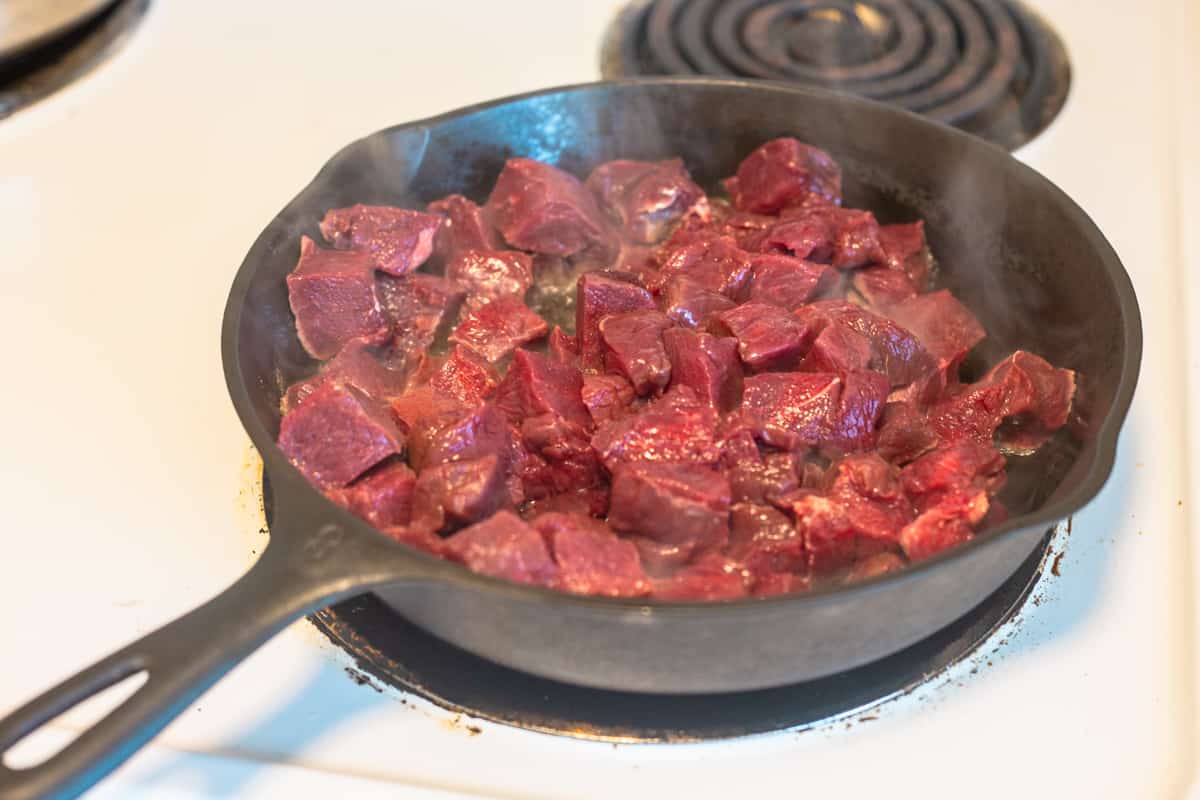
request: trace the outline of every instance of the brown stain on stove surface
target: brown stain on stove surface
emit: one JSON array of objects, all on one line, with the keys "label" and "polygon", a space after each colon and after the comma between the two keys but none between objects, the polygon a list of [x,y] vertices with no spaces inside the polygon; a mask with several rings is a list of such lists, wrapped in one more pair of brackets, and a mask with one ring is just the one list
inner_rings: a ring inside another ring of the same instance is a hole
[{"label": "brown stain on stove surface", "polygon": [[1055,577],[1060,577],[1061,575],[1060,569],[1061,563],[1065,553],[1061,550],[1055,557],[1052,563],[1051,572]]}]

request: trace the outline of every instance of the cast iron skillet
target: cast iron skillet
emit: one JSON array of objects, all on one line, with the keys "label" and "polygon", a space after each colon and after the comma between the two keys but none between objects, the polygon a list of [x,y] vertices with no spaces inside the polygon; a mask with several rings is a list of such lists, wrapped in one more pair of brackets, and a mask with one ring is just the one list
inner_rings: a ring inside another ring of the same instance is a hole
[{"label": "cast iron skillet", "polygon": [[[454,644],[510,667],[571,683],[634,692],[703,693],[747,690],[798,682],[858,666],[901,649],[960,617],[1000,585],[1025,559],[1050,524],[1075,511],[1098,492],[1111,470],[1117,436],[1134,390],[1141,353],[1140,319],[1132,286],[1115,253],[1083,211],[1048,181],[1001,150],[968,135],[886,106],[814,90],[728,80],[651,78],[553,89],[488,103],[375,133],[342,149],[260,235],[235,278],[226,310],[222,338],[224,366],[233,404],[262,457],[272,513],[270,545],[246,575],[209,603],[88,668],[0,721],[0,752],[76,702],[142,670],[149,680],[118,708],[45,763],[25,770],[0,769],[0,793],[7,797],[83,791],[135,751],[229,669],[292,620],[351,595],[370,590],[415,622]],[[700,183],[714,189],[758,143],[785,133],[827,148],[845,167],[847,205],[872,208],[884,222],[924,218],[946,284],[974,309],[990,332],[975,369],[1019,345],[1081,372],[1079,419],[1036,457],[1013,462],[1008,496],[1013,521],[965,546],[903,572],[856,586],[803,595],[713,604],[674,604],[575,597],[492,579],[394,543],[321,497],[274,446],[282,388],[316,368],[297,342],[283,280],[296,261],[301,232],[315,237],[324,210],[363,201],[414,207],[455,191],[482,201],[507,156],[519,155],[549,161],[581,175],[607,159],[682,157]]]}]

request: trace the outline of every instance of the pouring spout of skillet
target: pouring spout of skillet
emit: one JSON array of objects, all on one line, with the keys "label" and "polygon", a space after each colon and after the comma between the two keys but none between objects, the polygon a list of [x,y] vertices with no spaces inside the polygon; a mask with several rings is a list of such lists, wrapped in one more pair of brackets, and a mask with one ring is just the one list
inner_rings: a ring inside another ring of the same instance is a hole
[{"label": "pouring spout of skillet", "polygon": [[[271,544],[248,574],[208,604],[106,658],[0,720],[0,753],[66,709],[136,672],[148,672],[147,682],[113,712],[44,763],[19,771],[0,765],[0,796],[19,797],[80,793],[112,770],[239,661],[290,621],[351,594],[370,591],[414,622],[455,645],[510,667],[568,683],[625,691],[685,694],[742,691],[801,682],[878,660],[935,632],[976,606],[1020,566],[1050,525],[1079,509],[1101,489],[1112,467],[1117,439],[1136,384],[1142,345],[1137,299],[1118,257],[1085,213],[1046,179],[991,144],[900,110],[832,93],[741,81],[665,78],[580,85],[507,98],[380,131],[347,146],[267,225],[238,271],[227,304],[222,335],[223,366],[235,409],[262,456],[271,509]],[[873,210],[882,223],[925,219],[928,243],[940,262],[939,281],[975,312],[990,336],[977,350],[978,366],[1017,349],[1031,350],[1079,375],[1075,420],[1033,458],[1009,464],[1008,523],[909,569],[849,586],[775,598],[717,603],[666,603],[573,596],[478,575],[396,543],[322,497],[276,447],[282,391],[317,368],[297,339],[284,280],[297,261],[301,236],[316,238],[324,211],[360,203],[417,208],[451,193],[482,199],[509,157],[525,156],[581,174],[610,159],[682,159],[699,185],[713,189],[757,144],[790,135],[828,151],[842,164],[845,205]]]}]

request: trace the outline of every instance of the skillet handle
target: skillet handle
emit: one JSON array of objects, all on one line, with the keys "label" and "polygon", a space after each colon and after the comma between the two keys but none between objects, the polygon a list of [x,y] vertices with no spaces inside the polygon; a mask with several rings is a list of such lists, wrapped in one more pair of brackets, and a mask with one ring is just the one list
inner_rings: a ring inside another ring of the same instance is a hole
[{"label": "skillet handle", "polygon": [[[234,584],[202,606],[121,649],[59,684],[0,720],[0,796],[9,800],[50,796],[76,796],[98,782],[152,738],[222,676],[291,621],[334,602],[412,572],[412,562],[382,542],[347,536],[337,524],[325,524],[288,537],[274,535],[260,559]],[[3,765],[2,757],[13,745],[66,710],[126,678],[145,671],[148,679],[123,703],[47,760],[23,770]]]}]

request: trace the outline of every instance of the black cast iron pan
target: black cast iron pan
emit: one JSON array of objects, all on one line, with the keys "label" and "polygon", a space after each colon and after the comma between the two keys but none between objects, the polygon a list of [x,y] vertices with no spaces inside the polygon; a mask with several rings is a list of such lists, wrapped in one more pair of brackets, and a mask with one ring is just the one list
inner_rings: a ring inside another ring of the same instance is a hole
[{"label": "black cast iron pan", "polygon": [[[226,309],[222,341],[225,372],[234,405],[262,458],[273,510],[270,545],[248,573],[220,596],[52,689],[0,722],[0,751],[71,706],[132,674],[147,671],[148,681],[118,708],[49,760],[26,770],[0,769],[0,796],[77,793],[101,778],[160,730],[224,673],[290,621],[350,595],[370,591],[427,630],[463,648],[508,666],[564,682],[632,692],[705,693],[747,690],[799,682],[864,664],[905,647],[963,615],[1002,583],[1030,553],[1049,525],[1078,509],[1098,492],[1111,470],[1117,436],[1134,390],[1142,346],[1135,294],[1118,258],[1088,217],[1055,186],[998,148],[960,132],[882,105],[809,89],[711,79],[648,79],[554,89],[497,101],[381,131],[348,146],[271,222],[252,247],[235,280]],[[507,156],[521,155],[552,162],[579,174],[608,159],[682,157],[700,184],[713,188],[757,144],[785,133],[828,149],[845,167],[846,204],[873,209],[885,223],[923,217],[946,284],[976,312],[990,333],[971,370],[1022,346],[1082,375],[1076,424],[1035,457],[1013,462],[1007,501],[1015,516],[1006,526],[912,569],[859,585],[804,595],[715,604],[673,604],[575,597],[494,580],[394,543],[321,497],[275,447],[281,389],[315,369],[295,336],[283,279],[297,260],[299,236],[313,235],[325,209],[363,202],[415,207],[454,191],[482,201]]]}]

